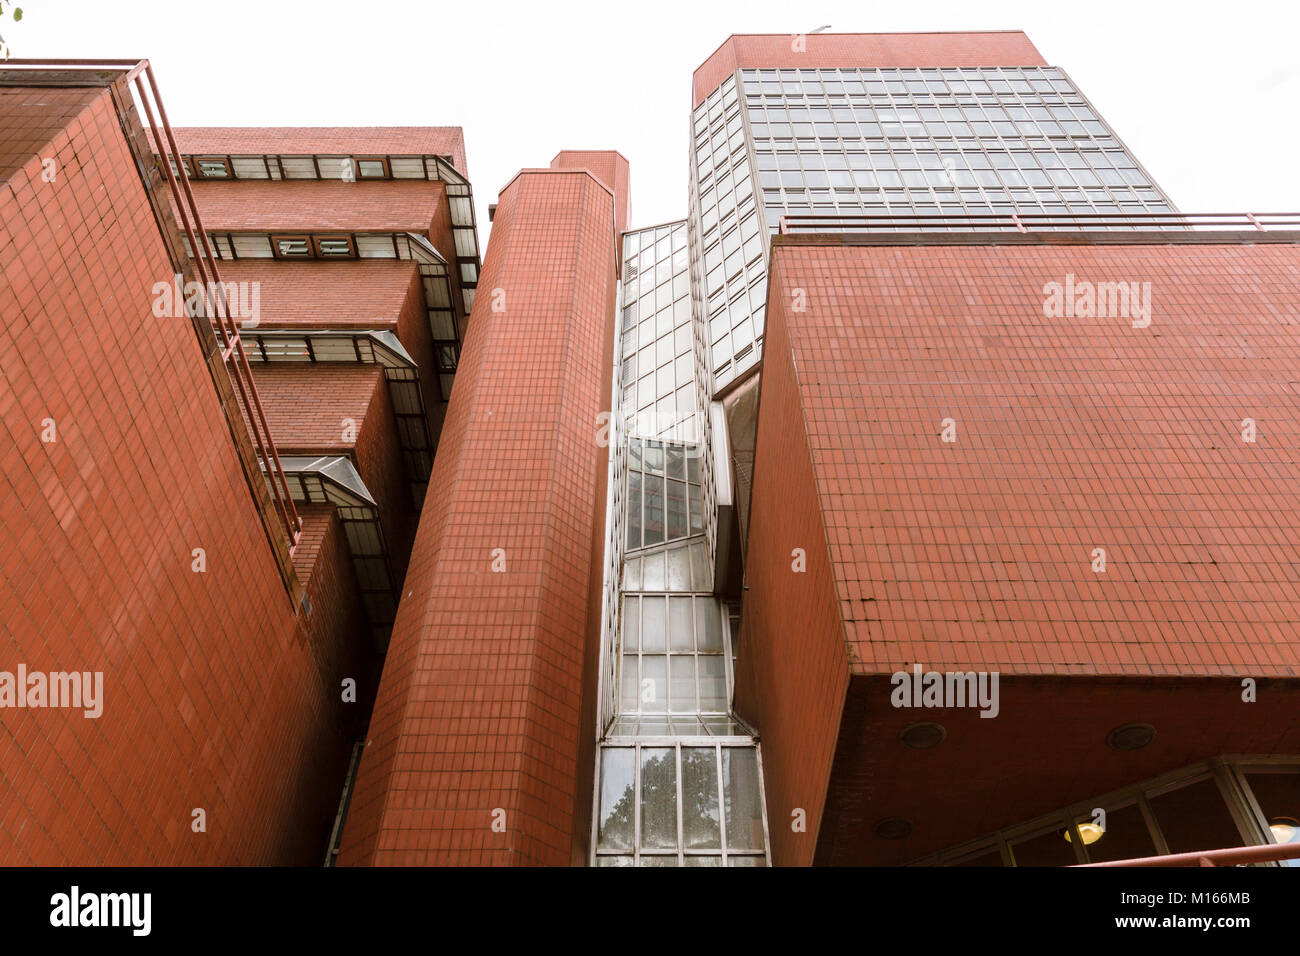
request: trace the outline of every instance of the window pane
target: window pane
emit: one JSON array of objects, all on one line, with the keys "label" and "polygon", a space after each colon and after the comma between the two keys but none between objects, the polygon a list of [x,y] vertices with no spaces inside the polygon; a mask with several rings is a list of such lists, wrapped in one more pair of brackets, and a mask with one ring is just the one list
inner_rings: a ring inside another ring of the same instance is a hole
[{"label": "window pane", "polygon": [[950,866],[961,868],[968,867],[1002,867],[1000,852],[996,846],[989,850],[983,851],[954,863]]},{"label": "window pane", "polygon": [[641,657],[640,711],[644,713],[666,713],[667,677],[667,657],[660,655]]},{"label": "window pane", "polygon": [[761,806],[761,795],[759,791],[756,749],[752,747],[732,747],[722,749],[723,765],[723,782],[725,789],[726,821],[728,848],[745,849],[763,849]]},{"label": "window pane", "polygon": [[630,748],[606,748],[601,751],[601,803],[598,846],[602,848],[631,849],[633,840],[634,762],[634,750]]},{"label": "window pane", "polygon": [[688,519],[686,495],[687,484],[683,481],[669,480],[667,495],[667,539],[684,538],[688,532]]},{"label": "window pane", "polygon": [[683,787],[682,796],[684,845],[688,848],[715,848],[721,846],[720,838],[718,787],[718,775],[715,749],[711,748],[682,748],[682,767]]},{"label": "window pane", "polygon": [[[1300,772],[1295,768],[1259,769],[1248,771],[1244,776],[1266,818],[1274,843],[1300,843]],[[1286,866],[1300,866],[1300,858],[1278,862]]]},{"label": "window pane", "polygon": [[1065,839],[1063,826],[1012,845],[1012,850],[1016,867],[1047,867],[1070,866],[1078,862],[1072,844]]},{"label": "window pane", "polygon": [[643,590],[652,591],[664,590],[665,582],[665,557],[662,551],[645,556],[643,563]]},{"label": "window pane", "polygon": [[667,473],[670,478],[685,479],[685,452],[683,447],[669,444],[665,446]]},{"label": "window pane", "polygon": [[1189,852],[1199,850],[1238,847],[1245,842],[1231,817],[1215,782],[1210,778],[1150,799],[1150,804],[1171,853]]},{"label": "window pane", "polygon": [[670,658],[671,674],[671,710],[675,713],[691,713],[697,710],[696,698],[695,657],[678,655]]},{"label": "window pane", "polygon": [[701,655],[697,658],[698,663],[700,690],[700,711],[719,712],[727,709],[726,685],[724,659],[721,655]]},{"label": "window pane", "polygon": [[689,583],[690,578],[689,569],[688,550],[684,548],[671,549],[667,554],[668,568],[667,590],[684,591],[690,590]]},{"label": "window pane", "polygon": [[623,639],[622,649],[626,652],[638,650],[639,644],[640,620],[639,622],[640,599],[634,596],[629,596],[624,598],[622,613]]},{"label": "window pane", "polygon": [[655,476],[646,475],[643,492],[644,498],[644,542],[647,546],[664,542],[663,481]]},{"label": "window pane", "polygon": [[666,628],[665,609],[665,599],[661,597],[646,597],[642,599],[643,609],[643,642],[642,649],[648,652],[662,652],[666,650],[665,633]]},{"label": "window pane", "polygon": [[662,476],[664,472],[664,466],[663,449],[659,442],[652,442],[645,443],[644,454],[644,469],[647,473]]},{"label": "window pane", "polygon": [[707,651],[722,652],[723,646],[718,606],[713,600],[705,598],[696,601],[695,607],[696,611],[699,646],[701,651]]},{"label": "window pane", "polygon": [[[1134,804],[1117,810],[1106,810],[1104,830],[1098,836],[1092,816],[1080,817],[1075,823],[1083,829],[1082,836],[1088,857],[1091,862],[1100,862],[1144,857],[1157,855],[1157,850],[1138,806]],[[1088,842],[1095,836],[1094,842]]]},{"label": "window pane", "polygon": [[688,597],[671,597],[669,601],[670,619],[669,623],[670,649],[675,652],[694,652],[692,609],[692,600]]},{"label": "window pane", "polygon": [[677,844],[676,789],[676,759],[675,750],[671,748],[643,748],[641,752],[641,838],[643,848],[675,848]]},{"label": "window pane", "polygon": [[631,471],[628,475],[628,504],[627,547],[633,549],[641,547],[642,506],[641,487],[641,476],[639,472]]},{"label": "window pane", "polygon": [[638,670],[638,659],[636,654],[622,656],[622,688],[620,709],[624,712],[636,713],[639,709],[639,701],[640,688]]}]

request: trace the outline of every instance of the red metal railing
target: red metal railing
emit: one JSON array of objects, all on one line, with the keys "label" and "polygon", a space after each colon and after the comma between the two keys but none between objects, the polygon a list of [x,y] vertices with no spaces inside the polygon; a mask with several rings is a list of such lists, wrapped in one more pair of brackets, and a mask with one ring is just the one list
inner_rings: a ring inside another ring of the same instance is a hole
[{"label": "red metal railing", "polygon": [[1183,853],[1080,865],[1087,867],[1212,867],[1277,861],[1300,858],[1300,843],[1287,843],[1250,846]]},{"label": "red metal railing", "polygon": [[782,215],[778,227],[781,234],[875,232],[978,231],[1016,231],[1024,233],[1037,229],[1141,228],[1189,231],[1243,229],[1262,231],[1286,228],[1300,228],[1300,213],[1192,213],[1170,212],[1112,213],[993,213],[926,214],[900,213],[861,214]]},{"label": "red metal railing", "polygon": [[[148,124],[147,130],[159,152],[161,169],[167,180],[202,285],[205,314],[211,317],[219,340],[223,361],[236,388],[247,417],[256,452],[268,473],[273,502],[288,539],[291,557],[296,548],[301,532],[301,522],[292,498],[243,347],[238,325],[230,315],[224,286],[187,177],[176,174],[184,168],[149,60],[84,60],[66,59],[32,60],[17,59],[0,62],[0,68],[44,69],[55,68],[94,71],[122,72],[128,84],[133,83]],[[157,108],[157,121],[150,100]]]}]

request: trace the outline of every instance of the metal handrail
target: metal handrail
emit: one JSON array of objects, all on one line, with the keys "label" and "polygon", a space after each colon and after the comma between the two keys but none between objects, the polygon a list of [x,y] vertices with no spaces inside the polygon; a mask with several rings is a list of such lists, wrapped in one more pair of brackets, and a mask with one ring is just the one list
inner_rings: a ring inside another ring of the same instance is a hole
[{"label": "metal handrail", "polygon": [[1300,858],[1300,843],[1288,843],[1238,847],[1182,853],[1078,865],[1082,867],[1213,867],[1277,861]]},{"label": "metal handrail", "polygon": [[1300,212],[1290,213],[1213,212],[1208,213],[1158,212],[1114,213],[1110,212],[1044,213],[1012,211],[984,213],[867,213],[782,215],[777,230],[784,235],[802,233],[864,231],[923,231],[928,229],[1015,230],[1023,233],[1038,228],[1065,228],[1133,226],[1194,230],[1243,229],[1262,231],[1283,228],[1300,228]]},{"label": "metal handrail", "polygon": [[[175,175],[174,170],[184,170],[181,157],[148,59],[13,59],[0,63],[0,68],[38,69],[53,68],[122,70],[126,83],[134,83],[148,124],[147,130],[162,160],[159,164],[167,181],[201,281],[205,309],[219,335],[222,359],[238,391],[257,453],[270,473],[270,487],[275,506],[288,537],[290,557],[294,553],[301,534],[301,525],[243,346],[239,328],[229,312],[225,289],[187,177]],[[151,102],[157,107],[157,121]]]}]

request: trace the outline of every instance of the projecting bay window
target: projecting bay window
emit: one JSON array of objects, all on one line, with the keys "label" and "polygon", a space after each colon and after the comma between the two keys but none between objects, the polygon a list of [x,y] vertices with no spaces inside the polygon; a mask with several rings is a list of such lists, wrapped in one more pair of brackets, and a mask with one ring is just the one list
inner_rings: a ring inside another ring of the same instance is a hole
[{"label": "projecting bay window", "polygon": [[596,863],[601,866],[766,866],[766,832],[761,785],[761,768],[757,748],[748,742],[706,744],[678,741],[650,741],[633,745],[603,747],[601,756]]},{"label": "projecting bay window", "polygon": [[[1300,758],[1251,756],[1217,759],[1178,770],[1045,816],[1010,827],[989,836],[918,861],[922,865],[959,866],[1065,866],[1266,844],[1300,843]],[[1275,865],[1297,866],[1300,860],[1284,860]]]}]

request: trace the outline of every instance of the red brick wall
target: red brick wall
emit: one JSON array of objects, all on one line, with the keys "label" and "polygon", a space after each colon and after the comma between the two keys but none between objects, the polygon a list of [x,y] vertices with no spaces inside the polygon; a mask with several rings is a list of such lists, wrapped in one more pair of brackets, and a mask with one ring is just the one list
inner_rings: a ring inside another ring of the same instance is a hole
[{"label": "red brick wall", "polygon": [[375,498],[391,559],[395,582],[399,587],[405,575],[415,534],[418,517],[412,496],[409,476],[404,463],[389,391],[381,374],[366,416],[358,433],[354,453],[359,474]]},{"label": "red brick wall", "polygon": [[[263,258],[226,260],[219,264],[225,282],[259,282],[260,329],[392,329],[403,308],[417,270],[413,261],[389,259],[287,261]],[[226,188],[238,189],[235,185],[227,184]]]},{"label": "red brick wall", "polygon": [[[301,578],[305,582],[310,611],[305,628],[309,638],[308,645],[327,693],[326,700],[333,710],[342,754],[364,730],[377,686],[380,662],[374,651],[361,601],[344,529],[333,506],[300,504],[298,509],[304,528],[293,560]],[[342,701],[342,682],[346,677],[356,680],[356,703]],[[323,798],[320,809],[332,827],[336,804]]]},{"label": "red brick wall", "polygon": [[[435,465],[345,831],[342,864],[564,864],[570,862],[575,838],[574,804],[592,782],[578,777],[583,678],[590,581],[599,475],[607,450],[596,446],[596,424],[608,371],[614,304],[612,196],[596,179],[583,173],[523,172],[501,194],[465,351]],[[493,550],[504,549],[505,573],[492,572]],[[493,811],[504,810],[504,833],[492,830]],[[493,289],[504,291],[504,311],[493,312]]]},{"label": "red brick wall", "polygon": [[239,231],[293,232],[304,231],[412,232],[425,234],[437,216],[437,207],[446,203],[444,182],[417,180],[394,180],[357,183],[338,180],[267,180],[197,181],[191,184],[203,223],[208,232]]},{"label": "red brick wall", "polygon": [[271,433],[282,454],[347,454],[356,445],[356,440],[344,440],[344,419],[353,420],[359,434],[378,392],[386,389],[381,366],[340,363],[270,363],[254,367],[254,378]]},{"label": "red brick wall", "polygon": [[412,273],[398,317],[395,331],[400,341],[417,365],[419,370],[422,394],[430,427],[430,433],[435,449],[446,412],[446,404],[442,399],[437,365],[430,324],[421,286],[423,281],[412,265]]},{"label": "red brick wall", "polygon": [[[256,366],[254,376],[270,429],[281,455],[302,454],[349,454],[376,503],[397,582],[403,577],[415,531],[416,514],[384,373],[380,366],[337,363],[279,363]],[[344,421],[350,419],[356,432],[350,440],[345,440]]]},{"label": "red brick wall", "polygon": [[[762,394],[758,416],[744,596],[736,673],[736,708],[761,734],[772,860],[775,865],[811,865],[849,679],[849,667],[806,432],[783,310],[786,301],[769,297]],[[807,827],[800,833],[792,829],[794,810],[803,810]],[[782,288],[783,260],[776,259],[771,284]],[[803,549],[806,571],[796,573],[794,549]]]},{"label": "red brick wall", "polygon": [[[777,246],[780,269],[770,300],[788,302],[796,286],[807,289],[807,311],[786,312],[843,618],[857,673],[889,673],[913,663],[1015,673],[1173,675],[1251,674],[1295,677],[1300,644],[1292,628],[1300,592],[1300,471],[1290,464],[1300,437],[1294,381],[1300,358],[1300,244],[1061,244],[1048,245]],[[1092,282],[1151,282],[1152,325],[1135,329],[1130,318],[1044,316],[1044,287],[1069,275]],[[1243,442],[1241,421],[1257,421],[1257,442]],[[957,441],[939,440],[944,418],[956,423]],[[1092,551],[1106,549],[1106,571],[1092,571]]]},{"label": "red brick wall", "polygon": [[561,150],[552,161],[551,169],[589,169],[616,196],[615,229],[621,235],[626,228],[630,190],[630,167],[627,159],[615,151],[587,151]]},{"label": "red brick wall", "polygon": [[[316,863],[327,833],[318,827],[336,801],[347,751],[336,752],[335,711],[286,592],[191,323],[151,315],[152,287],[173,270],[108,93],[101,92],[49,149],[64,159],[54,183],[42,182],[40,159],[46,148],[22,144],[33,156],[0,190],[0,413],[5,439],[0,457],[0,521],[8,545],[0,552],[0,658],[6,667],[104,672],[104,715],[86,720],[79,711],[8,709],[0,713],[0,862],[49,864]],[[207,833],[191,832],[192,808],[207,810]],[[41,442],[42,420],[56,420],[57,442]],[[193,548],[206,550],[207,572],[193,572]],[[22,135],[14,123],[0,138]]]},{"label": "red brick wall", "polygon": [[[827,792],[824,751],[829,726],[836,756],[822,821],[808,813],[821,862],[898,863],[1032,815],[1217,753],[1295,753],[1293,711],[1300,645],[1292,627],[1300,594],[1300,532],[1293,503],[1300,495],[1294,370],[1300,359],[1300,247],[1295,244],[1106,244],[1018,241],[1005,244],[851,245],[797,237],[774,244],[737,698],[762,735],[774,862],[807,862],[788,833],[788,805]],[[997,671],[1002,677],[1001,713],[990,721],[971,711],[892,709],[887,676],[917,664],[934,671]],[[1092,282],[1151,282],[1151,326],[1134,329],[1130,317],[1048,316],[1044,287],[1069,275]],[[1151,722],[1159,732],[1154,745],[1129,755],[1106,747],[1106,733],[1129,720]],[[949,738],[931,751],[908,750],[898,739],[904,724],[940,719]],[[915,834],[896,843],[875,838],[871,825],[887,815],[914,819]],[[789,551],[810,537],[808,575],[790,574]],[[1245,676],[1261,683],[1258,703],[1240,701]],[[854,674],[849,704],[833,724],[845,697],[840,667]],[[1241,420],[1256,419],[1257,441],[1242,442]],[[1108,550],[1106,573],[1091,569],[1095,547]],[[956,421],[957,442],[939,440],[947,416]],[[798,289],[807,309],[789,308]]]},{"label": "red brick wall", "polygon": [[1047,64],[1025,34],[1019,31],[990,31],[980,32],[849,34],[822,33],[799,37],[803,49],[796,49],[796,34],[732,35],[693,73],[693,107],[698,105],[737,69],[779,69],[1036,66]]}]

